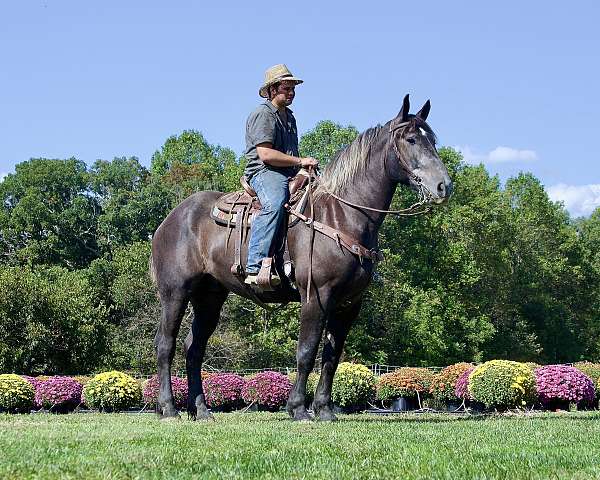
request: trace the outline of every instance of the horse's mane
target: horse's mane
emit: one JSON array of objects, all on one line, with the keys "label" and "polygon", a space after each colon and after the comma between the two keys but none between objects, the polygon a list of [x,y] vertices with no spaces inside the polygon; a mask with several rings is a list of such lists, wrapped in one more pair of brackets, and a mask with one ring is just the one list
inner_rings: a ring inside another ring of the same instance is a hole
[{"label": "horse's mane", "polygon": [[320,186],[326,191],[337,195],[344,192],[345,190],[355,177],[366,169],[369,159],[369,147],[374,138],[378,135],[381,129],[381,125],[376,126],[368,129],[356,137],[354,141],[336,153],[334,157],[325,167],[320,178]]}]

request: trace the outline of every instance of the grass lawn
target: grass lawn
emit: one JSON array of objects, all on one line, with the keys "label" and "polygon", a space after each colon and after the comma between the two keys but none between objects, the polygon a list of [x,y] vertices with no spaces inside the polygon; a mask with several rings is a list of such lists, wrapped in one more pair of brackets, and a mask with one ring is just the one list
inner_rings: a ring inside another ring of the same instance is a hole
[{"label": "grass lawn", "polygon": [[447,478],[512,479],[563,478],[567,479],[600,478],[600,412],[582,412],[576,413],[478,417],[458,417],[447,415],[408,415],[385,417],[369,415],[346,415],[335,424],[311,423],[293,423],[283,414],[253,413],[216,414],[217,422],[161,421],[151,414],[0,415],[0,478],[81,479],[163,478],[168,479],[295,478],[322,479],[392,478],[413,479]]}]

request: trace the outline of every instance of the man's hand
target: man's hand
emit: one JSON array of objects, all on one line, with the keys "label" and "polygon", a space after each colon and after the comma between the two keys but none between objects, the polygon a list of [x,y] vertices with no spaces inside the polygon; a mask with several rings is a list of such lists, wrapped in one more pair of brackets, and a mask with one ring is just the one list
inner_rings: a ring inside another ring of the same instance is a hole
[{"label": "man's hand", "polygon": [[312,157],[301,157],[300,160],[302,168],[308,169],[312,167],[313,168],[317,168],[319,163],[318,160]]}]

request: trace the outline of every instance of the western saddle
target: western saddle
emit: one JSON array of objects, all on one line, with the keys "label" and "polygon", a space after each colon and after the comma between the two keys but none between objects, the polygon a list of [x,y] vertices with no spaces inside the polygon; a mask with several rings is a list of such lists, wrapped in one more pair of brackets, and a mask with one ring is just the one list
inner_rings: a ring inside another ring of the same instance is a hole
[{"label": "western saddle", "polygon": [[[246,273],[241,259],[242,246],[249,236],[248,231],[261,208],[260,200],[243,175],[240,180],[243,190],[225,194],[217,199],[211,211],[211,216],[216,223],[229,229],[226,244],[226,250],[231,236],[235,231],[235,255],[231,270],[232,274],[242,280]],[[375,249],[368,249],[346,233],[314,220],[303,213],[307,203],[312,200],[311,190],[319,179],[313,174],[303,169],[289,181],[290,200],[285,206],[289,214],[287,228],[291,227],[301,221],[312,229],[334,240],[341,249],[345,249],[358,257],[361,263],[366,259],[373,262],[382,260],[381,252]],[[257,286],[264,291],[276,290],[271,283],[271,274],[274,263],[273,258],[265,258],[262,262],[262,266],[257,278]],[[290,283],[293,281],[293,267],[285,240],[283,251],[283,270]]]}]

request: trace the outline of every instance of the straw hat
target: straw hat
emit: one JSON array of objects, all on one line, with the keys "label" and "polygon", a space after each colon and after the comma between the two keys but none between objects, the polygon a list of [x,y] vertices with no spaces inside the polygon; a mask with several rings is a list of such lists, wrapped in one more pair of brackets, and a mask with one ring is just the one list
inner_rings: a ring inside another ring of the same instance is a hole
[{"label": "straw hat", "polygon": [[303,83],[303,80],[293,76],[285,64],[278,64],[267,69],[265,73],[265,79],[263,84],[259,90],[259,95],[263,98],[268,98],[268,90],[269,86],[282,81],[293,81],[296,85]]}]

